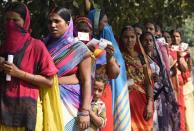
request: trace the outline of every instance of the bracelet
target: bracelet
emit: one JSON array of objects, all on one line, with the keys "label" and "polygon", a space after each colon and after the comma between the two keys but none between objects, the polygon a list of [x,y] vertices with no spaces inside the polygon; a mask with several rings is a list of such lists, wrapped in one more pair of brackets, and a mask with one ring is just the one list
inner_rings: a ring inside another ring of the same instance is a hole
[{"label": "bracelet", "polygon": [[149,100],[153,101],[153,97],[149,96],[147,98],[149,102]]},{"label": "bracelet", "polygon": [[76,115],[81,116],[89,116],[89,112],[78,112],[78,114]]}]

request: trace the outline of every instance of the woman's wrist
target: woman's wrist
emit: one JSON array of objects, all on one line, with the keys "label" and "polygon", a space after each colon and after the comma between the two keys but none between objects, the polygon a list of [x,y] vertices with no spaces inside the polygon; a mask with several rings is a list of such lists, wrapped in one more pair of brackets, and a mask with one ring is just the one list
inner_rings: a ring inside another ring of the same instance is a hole
[{"label": "woman's wrist", "polygon": [[154,98],[149,96],[148,95],[147,102],[148,104],[153,102],[154,100]]},{"label": "woman's wrist", "polygon": [[89,111],[79,111],[78,114],[78,116],[89,116],[90,112],[89,114]]},{"label": "woman's wrist", "polygon": [[112,56],[111,58],[107,59],[107,64],[112,64],[116,63],[115,58]]}]

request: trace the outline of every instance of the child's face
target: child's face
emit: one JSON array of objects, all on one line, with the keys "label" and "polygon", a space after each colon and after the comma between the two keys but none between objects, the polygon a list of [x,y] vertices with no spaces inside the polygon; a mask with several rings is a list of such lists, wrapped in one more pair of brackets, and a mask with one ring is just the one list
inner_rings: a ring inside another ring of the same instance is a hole
[{"label": "child's face", "polygon": [[104,90],[105,84],[103,82],[99,81],[95,81],[94,85],[93,94],[93,100],[96,101],[102,96]]}]

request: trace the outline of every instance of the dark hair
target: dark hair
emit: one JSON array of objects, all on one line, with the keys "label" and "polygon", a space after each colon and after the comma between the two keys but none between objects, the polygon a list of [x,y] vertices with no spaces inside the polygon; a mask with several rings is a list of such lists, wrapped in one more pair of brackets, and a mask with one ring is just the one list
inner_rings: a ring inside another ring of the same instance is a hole
[{"label": "dark hair", "polygon": [[8,2],[5,6],[5,12],[12,11],[17,13],[20,14],[20,15],[25,22],[26,16],[26,7],[23,3],[19,2],[12,2],[14,3]]},{"label": "dark hair", "polygon": [[135,27],[139,28],[143,30],[144,28],[143,24],[139,23],[135,23],[133,26],[135,29]]},{"label": "dark hair", "polygon": [[103,82],[105,85],[108,83],[108,76],[104,73],[100,74],[96,74],[95,77],[95,81]]},{"label": "dark hair", "polygon": [[156,33],[158,31],[162,32],[162,30],[160,26],[159,25],[155,25],[155,27]]},{"label": "dark hair", "polygon": [[55,8],[51,10],[49,14],[56,13],[57,14],[67,22],[69,22],[71,18],[71,15],[70,10],[66,9],[68,8],[60,7],[55,7]]},{"label": "dark hair", "polygon": [[[145,28],[146,30],[146,26],[149,24],[151,24],[155,27],[154,28],[156,32],[156,28],[157,28],[155,23],[153,22],[146,22],[145,24]],[[146,31],[145,30],[145,32],[146,32]]]},{"label": "dark hair", "polygon": [[134,27],[129,25],[127,25],[123,27],[120,34],[120,38],[121,38],[124,32],[127,31],[134,31],[135,33]]},{"label": "dark hair", "polygon": [[181,30],[182,29],[174,29],[170,31],[170,34],[172,37],[174,32],[178,32],[180,35],[181,39],[183,39],[182,36],[183,38],[183,34]]},{"label": "dark hair", "polygon": [[140,41],[142,44],[144,39],[147,35],[151,35],[154,41],[154,39],[155,39],[152,33],[148,32],[143,32],[143,33],[140,37]]}]

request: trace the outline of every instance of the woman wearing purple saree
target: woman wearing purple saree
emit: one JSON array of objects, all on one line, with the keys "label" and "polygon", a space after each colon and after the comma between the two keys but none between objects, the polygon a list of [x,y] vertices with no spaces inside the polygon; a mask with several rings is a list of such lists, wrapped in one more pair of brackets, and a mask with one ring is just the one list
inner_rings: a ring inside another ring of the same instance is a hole
[{"label": "woman wearing purple saree", "polygon": [[73,24],[70,13],[67,9],[57,7],[51,11],[49,15],[49,22],[48,26],[50,34],[45,40],[48,49],[53,59],[55,64],[59,71],[58,72],[60,92],[61,99],[63,104],[62,105],[65,121],[64,125],[66,131],[75,131],[80,129],[84,130],[84,129],[88,128],[90,120],[89,113],[91,97],[91,61],[90,52],[86,46],[86,45],[79,41],[76,41],[73,36]]}]

